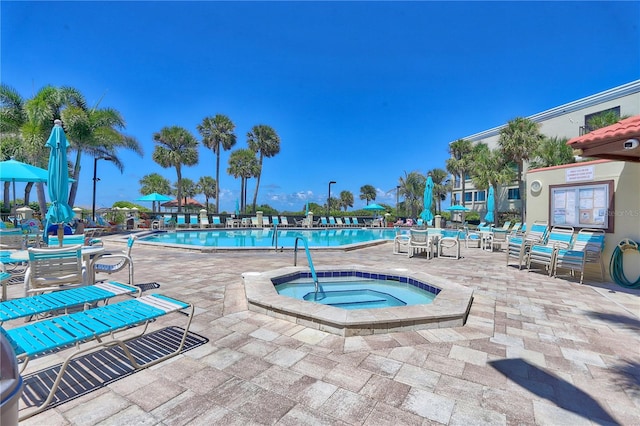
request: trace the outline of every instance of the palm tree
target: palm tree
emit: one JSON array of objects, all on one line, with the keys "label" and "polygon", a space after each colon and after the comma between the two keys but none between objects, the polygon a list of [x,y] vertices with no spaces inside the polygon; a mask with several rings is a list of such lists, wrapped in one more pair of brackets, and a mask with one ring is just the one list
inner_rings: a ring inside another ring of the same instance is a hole
[{"label": "palm tree", "polygon": [[178,197],[181,196],[185,206],[186,207],[188,203],[188,199],[194,197],[199,193],[199,189],[196,183],[192,179],[186,178],[182,178],[180,181],[175,183],[175,189],[173,193]]},{"label": "palm tree", "polygon": [[518,117],[508,122],[500,131],[499,136],[498,143],[502,151],[502,154],[508,162],[514,162],[517,166],[517,178],[521,203],[521,221],[525,222],[525,195],[523,178],[522,178],[524,162],[529,160],[532,155],[538,148],[540,142],[544,136],[539,131],[539,124],[527,118]]},{"label": "palm tree", "polygon": [[[226,116],[222,114],[218,114],[213,117],[208,117],[204,118],[201,124],[196,127],[202,137],[202,141],[205,146],[213,151],[216,155],[216,175],[215,182],[219,182],[220,160],[221,150],[230,150],[236,143],[237,138],[234,132],[235,124]],[[219,213],[219,187],[215,184],[215,194],[212,198],[216,200],[215,212]]]},{"label": "palm tree", "polygon": [[139,180],[140,186],[141,184],[140,192],[142,195],[146,195],[154,193],[165,194],[171,194],[171,184],[169,180],[157,173],[152,173],[144,176]]},{"label": "palm tree", "polygon": [[352,192],[345,190],[340,192],[340,200],[339,204],[340,208],[344,208],[345,212],[346,212],[349,207],[353,207],[354,203],[354,197]]},{"label": "palm tree", "polygon": [[368,185],[363,185],[360,189],[360,194],[359,198],[362,200],[366,200],[366,204],[368,205],[370,201],[374,201],[376,198],[377,192],[374,186],[370,185],[366,184]]},{"label": "palm tree", "polygon": [[[515,175],[514,171],[499,149],[492,150],[484,143],[480,143],[475,146],[472,154],[474,159],[472,172],[472,180],[476,188],[487,190],[492,184],[494,187],[494,195],[499,193],[497,190],[499,185],[505,185],[513,182]],[[498,202],[494,199],[494,217],[497,223],[498,218],[497,211]]]},{"label": "palm tree", "polygon": [[[27,120],[27,117],[24,108],[24,98],[13,88],[3,83],[0,86],[0,148],[1,160],[4,161],[13,157],[20,161],[22,147],[21,129]],[[5,207],[10,205],[10,182],[4,182],[4,192],[3,201]]]},{"label": "palm tree", "polygon": [[529,168],[533,169],[560,165],[574,163],[575,159],[573,153],[573,149],[567,145],[567,138],[550,137],[545,137],[539,145],[537,150],[535,151],[529,164]]},{"label": "palm tree", "polygon": [[231,153],[229,160],[229,166],[226,173],[233,175],[236,178],[241,178],[241,211],[246,211],[246,192],[247,180],[260,174],[260,165],[253,151],[248,149],[240,149]]},{"label": "palm tree", "polygon": [[264,157],[271,158],[280,152],[280,139],[274,129],[267,125],[255,125],[247,135],[249,147],[254,153],[259,154],[258,162],[259,164],[259,171],[256,176],[256,187],[253,199],[253,211],[256,212],[256,204]]},{"label": "palm tree", "polygon": [[[473,147],[472,142],[464,139],[460,139],[449,144],[449,153],[452,157],[446,160],[446,168],[448,172],[452,174],[454,178],[459,177],[461,184],[461,200],[460,204],[464,207],[465,201],[466,181],[466,177],[470,170],[472,165],[470,157]],[[453,194],[451,200],[453,203]]]},{"label": "palm tree", "polygon": [[163,168],[174,167],[177,175],[178,203],[178,212],[182,212],[182,195],[181,191],[182,169],[183,165],[189,166],[197,164],[198,160],[198,142],[194,136],[187,130],[179,126],[163,127],[160,132],[154,133],[153,138],[157,144],[152,155],[153,160]]},{"label": "palm tree", "polygon": [[405,176],[399,178],[400,193],[405,199],[405,209],[411,217],[417,217],[417,211],[422,209],[422,199],[425,187],[426,177],[415,170],[409,173],[405,172]]},{"label": "palm tree", "polygon": [[621,117],[618,111],[614,109],[611,110],[607,110],[594,115],[587,119],[587,130],[590,132],[594,130],[614,124],[621,120],[630,116],[625,116]]},{"label": "palm tree", "polygon": [[438,168],[434,168],[427,172],[427,175],[430,174],[432,175],[432,180],[434,184],[433,191],[433,197],[436,202],[438,212],[441,212],[441,204],[442,200],[446,199],[446,196],[449,191],[448,173],[444,169]]},{"label": "palm tree", "polygon": [[217,197],[217,187],[216,180],[209,176],[203,176],[199,178],[198,184],[200,193],[205,194],[206,207],[207,213],[209,210],[209,199],[213,198],[217,200],[216,195]]}]

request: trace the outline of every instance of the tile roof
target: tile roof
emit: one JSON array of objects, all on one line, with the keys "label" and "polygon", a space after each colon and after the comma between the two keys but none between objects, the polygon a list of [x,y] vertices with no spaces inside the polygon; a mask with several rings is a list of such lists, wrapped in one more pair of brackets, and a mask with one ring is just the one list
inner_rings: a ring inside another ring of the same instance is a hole
[{"label": "tile roof", "polygon": [[620,140],[627,138],[640,137],[640,115],[635,116],[624,119],[615,124],[595,130],[582,136],[576,137],[571,139],[566,143],[569,145],[577,148],[579,146],[577,145],[601,142],[608,142]]}]

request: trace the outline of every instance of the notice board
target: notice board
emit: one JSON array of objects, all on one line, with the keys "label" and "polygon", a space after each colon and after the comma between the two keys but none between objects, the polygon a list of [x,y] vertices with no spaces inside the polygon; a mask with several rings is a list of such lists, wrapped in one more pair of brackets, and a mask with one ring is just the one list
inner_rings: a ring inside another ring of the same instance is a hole
[{"label": "notice board", "polygon": [[613,179],[608,181],[592,182],[581,184],[574,183],[550,186],[549,199],[550,212],[549,210],[550,224],[554,226],[571,226],[575,228],[591,228],[602,229],[606,232],[613,232],[615,215],[611,214],[614,210],[614,200]]}]

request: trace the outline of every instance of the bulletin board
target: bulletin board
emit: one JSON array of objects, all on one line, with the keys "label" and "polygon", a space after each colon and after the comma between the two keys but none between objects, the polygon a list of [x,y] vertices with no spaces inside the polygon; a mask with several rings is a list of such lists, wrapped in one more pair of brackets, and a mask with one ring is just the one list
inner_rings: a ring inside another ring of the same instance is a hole
[{"label": "bulletin board", "polygon": [[551,226],[571,226],[575,228],[591,228],[602,229],[606,232],[614,232],[614,215],[610,213],[614,211],[614,184],[612,179],[608,181],[592,182],[577,184],[550,185],[549,200],[550,211],[549,212]]}]

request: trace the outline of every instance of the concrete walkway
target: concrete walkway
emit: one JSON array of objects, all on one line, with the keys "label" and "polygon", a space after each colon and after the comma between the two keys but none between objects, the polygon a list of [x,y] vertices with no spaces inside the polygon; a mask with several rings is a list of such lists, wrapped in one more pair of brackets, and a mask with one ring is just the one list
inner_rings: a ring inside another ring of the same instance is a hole
[{"label": "concrete walkway", "polygon": [[[437,274],[474,289],[474,300],[466,326],[345,338],[248,311],[241,276],[243,272],[269,270],[294,264],[292,252],[251,252],[203,253],[135,246],[136,282],[159,282],[161,293],[194,303],[198,309],[190,330],[209,339],[208,343],[147,370],[143,370],[31,418],[24,425],[242,425],[253,424],[305,425],[545,425],[640,424],[640,292],[587,280],[584,284],[505,266],[505,253],[489,253],[476,248],[462,249],[463,260],[412,258],[393,254],[389,244],[346,252],[319,252],[312,254],[316,265],[387,265]],[[170,316],[151,324],[155,329],[178,324]],[[21,286],[11,285],[9,297],[20,296]],[[54,355],[39,362],[59,362]],[[118,244],[107,241],[107,245],[118,249]]]}]

